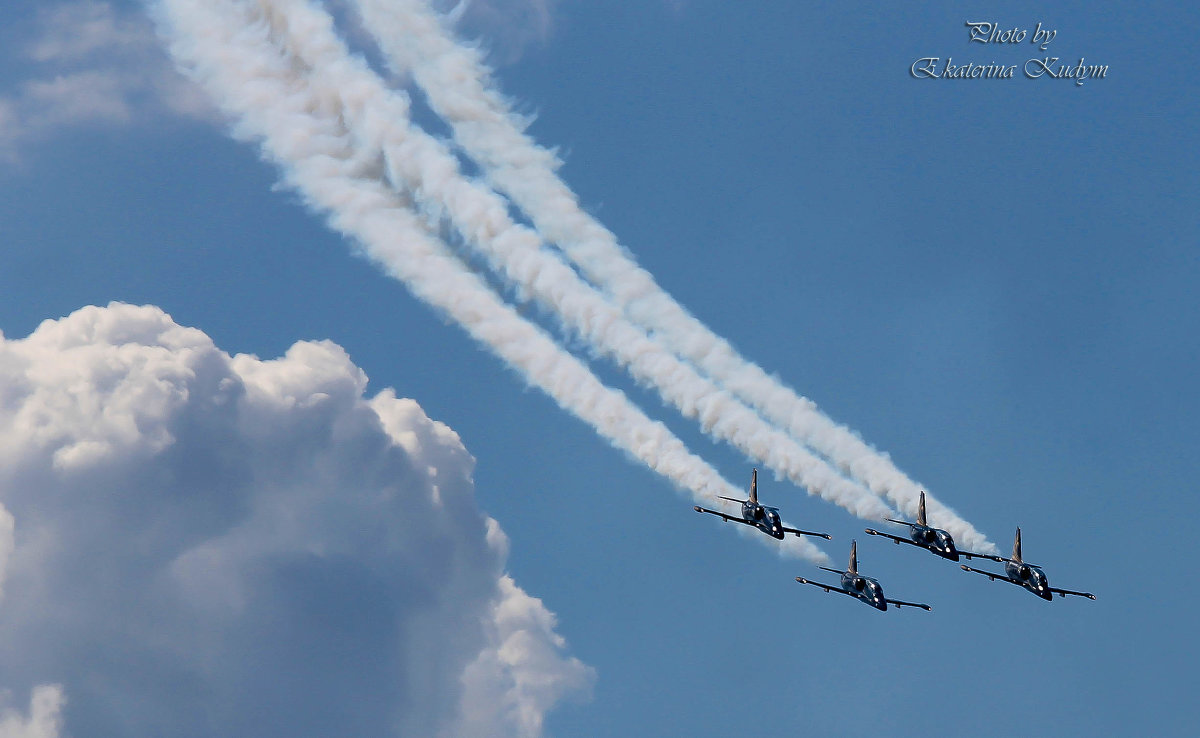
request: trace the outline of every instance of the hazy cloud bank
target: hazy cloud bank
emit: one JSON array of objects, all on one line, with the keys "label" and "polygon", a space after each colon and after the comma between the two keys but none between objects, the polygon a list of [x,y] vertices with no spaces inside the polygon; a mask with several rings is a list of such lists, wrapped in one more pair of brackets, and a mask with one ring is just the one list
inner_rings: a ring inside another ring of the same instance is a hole
[{"label": "hazy cloud bank", "polygon": [[9,64],[21,64],[23,71],[8,76],[7,83],[0,87],[0,157],[14,159],[22,146],[85,125],[122,126],[166,116],[218,121],[218,114],[203,94],[177,72],[164,54],[152,25],[139,6],[121,7],[97,0],[43,3],[30,18],[18,19],[8,27]]}]

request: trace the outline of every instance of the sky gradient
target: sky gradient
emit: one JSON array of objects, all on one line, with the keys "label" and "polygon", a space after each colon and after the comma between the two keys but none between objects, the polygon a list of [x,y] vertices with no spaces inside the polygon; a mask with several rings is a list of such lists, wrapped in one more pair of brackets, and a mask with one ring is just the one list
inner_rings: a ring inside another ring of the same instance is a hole
[{"label": "sky gradient", "polygon": [[[369,378],[368,396],[390,387],[454,430],[474,460],[474,497],[510,538],[506,572],[555,615],[569,654],[596,671],[592,691],[551,711],[545,732],[555,736],[807,734],[921,734],[930,723],[977,735],[1089,733],[1187,735],[1198,716],[1187,695],[1196,595],[1179,577],[1195,557],[1197,408],[1198,222],[1188,209],[1198,192],[1194,11],[1156,2],[1125,10],[1071,2],[1046,12],[1038,4],[928,3],[913,9],[702,2],[484,3],[463,18],[464,33],[490,47],[501,88],[536,118],[529,132],[565,159],[562,175],[584,203],[673,295],[718,333],[873,444],[1007,551],[1020,524],[1026,558],[1045,567],[1053,586],[1096,592],[1098,599],[1043,602],[1013,587],[961,572],[953,563],[862,535],[863,521],[764,474],[759,493],[795,524],[835,535],[823,548],[840,567],[856,537],[862,572],[880,579],[890,597],[931,603],[934,611],[879,612],[791,581],[825,576],[805,562],[780,559],[709,516],[699,516],[663,481],[610,447],[370,264],[306,210],[250,145],[230,139],[219,116],[170,72],[160,51],[135,39],[119,54],[92,54],[40,5],[21,1],[5,12],[0,102],[0,329],[10,341],[86,305],[151,304],[209,336],[222,351],[276,359],[299,340],[333,340]],[[1046,53],[1110,66],[1101,81],[913,79],[908,69],[921,56],[1013,65],[1041,55],[1033,47],[969,44],[966,20],[1059,31]],[[669,426],[734,483],[748,483],[750,462],[706,437],[602,360],[595,371]],[[88,97],[53,82],[78,69],[105,72]],[[33,684],[68,676],[29,674],[2,685],[25,712]],[[118,15],[141,29],[138,4],[117,3]]]}]

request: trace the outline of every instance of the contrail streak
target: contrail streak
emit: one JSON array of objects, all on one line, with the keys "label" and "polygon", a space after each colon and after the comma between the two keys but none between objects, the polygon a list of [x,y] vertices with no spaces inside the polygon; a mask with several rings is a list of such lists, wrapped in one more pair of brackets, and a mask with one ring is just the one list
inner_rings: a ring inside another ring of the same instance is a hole
[{"label": "contrail streak", "polygon": [[[459,45],[424,3],[417,0],[358,0],[359,11],[397,74],[410,74],[425,92],[431,108],[451,125],[457,144],[484,169],[490,181],[524,211],[547,240],[558,244],[591,282],[603,288],[632,320],[654,331],[655,338],[703,370],[777,426],[824,455],[846,474],[863,481],[872,491],[887,498],[910,516],[916,515],[919,486],[898,469],[887,455],[863,442],[853,431],[823,415],[812,401],[801,396],[744,358],[661,289],[620,247],[614,235],[580,208],[575,194],[555,174],[560,160],[523,133],[527,122],[513,115],[505,98],[497,92],[477,51]],[[927,494],[930,513],[960,541],[981,551],[995,551],[995,545],[953,511]]]},{"label": "contrail streak", "polygon": [[310,84],[337,112],[366,152],[382,151],[390,177],[398,188],[411,192],[433,226],[445,216],[490,265],[523,292],[533,295],[570,330],[629,370],[636,379],[657,389],[661,396],[688,417],[698,420],[706,433],[725,440],[791,480],[865,518],[877,521],[892,514],[876,495],[841,476],[827,464],[655,342],[559,258],[558,252],[545,248],[537,234],[511,220],[501,196],[461,175],[455,157],[438,141],[409,122],[408,96],[389,89],[361,58],[351,54],[334,29],[331,15],[308,0],[258,0],[278,33],[280,43],[303,64]]},{"label": "contrail streak", "polygon": [[[520,317],[441,243],[430,236],[404,202],[372,175],[378,162],[357,155],[329,101],[314,92],[296,72],[292,61],[272,45],[267,24],[243,7],[219,0],[160,0],[153,6],[176,60],[238,121],[234,133],[259,141],[264,155],[282,168],[284,179],[337,230],[355,239],[369,257],[402,282],[420,299],[453,318],[477,339],[565,408],[593,426],[602,436],[700,500],[708,502],[716,495],[740,496],[740,491],[692,453],[660,423],[650,420],[620,392],[606,387],[580,361],[562,349],[542,329]],[[791,538],[783,549],[818,562],[828,558],[809,541]]]}]

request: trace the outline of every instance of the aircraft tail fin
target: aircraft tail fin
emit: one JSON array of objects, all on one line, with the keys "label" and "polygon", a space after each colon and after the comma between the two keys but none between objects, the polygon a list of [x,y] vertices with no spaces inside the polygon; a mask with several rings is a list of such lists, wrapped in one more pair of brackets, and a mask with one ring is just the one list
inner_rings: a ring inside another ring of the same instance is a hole
[{"label": "aircraft tail fin", "polygon": [[852,540],[852,543],[849,561],[847,571],[852,574],[857,574],[856,541]]},{"label": "aircraft tail fin", "polygon": [[923,526],[928,526],[927,519],[926,510],[925,493],[921,490],[919,500],[919,504],[917,522]]},{"label": "aircraft tail fin", "polygon": [[749,498],[752,503],[758,504],[757,487],[757,469],[755,468],[752,472],[752,480],[749,492]]},{"label": "aircraft tail fin", "polygon": [[1016,562],[1022,562],[1021,537],[1021,530],[1017,526],[1012,553],[1012,560]]}]

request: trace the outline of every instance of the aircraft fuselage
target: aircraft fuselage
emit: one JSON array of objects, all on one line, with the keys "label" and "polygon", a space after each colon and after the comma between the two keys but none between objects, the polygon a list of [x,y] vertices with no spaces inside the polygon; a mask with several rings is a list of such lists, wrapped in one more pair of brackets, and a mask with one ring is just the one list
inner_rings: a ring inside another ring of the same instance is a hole
[{"label": "aircraft fuselage", "polygon": [[1005,561],[1005,572],[1010,579],[1032,593],[1047,601],[1053,600],[1054,593],[1050,589],[1046,575],[1041,568],[1023,562]]},{"label": "aircraft fuselage", "polygon": [[954,561],[959,561],[959,553],[955,546],[953,538],[947,531],[916,523],[909,523],[909,538],[917,545],[927,549],[939,556]]},{"label": "aircraft fuselage", "polygon": [[841,587],[848,593],[867,604],[881,611],[886,611],[889,606],[884,596],[882,587],[876,579],[849,572],[843,572],[841,576]]},{"label": "aircraft fuselage", "polygon": [[782,540],[786,534],[784,530],[778,508],[769,507],[750,501],[744,501],[742,505],[742,517],[748,523],[777,539]]}]

